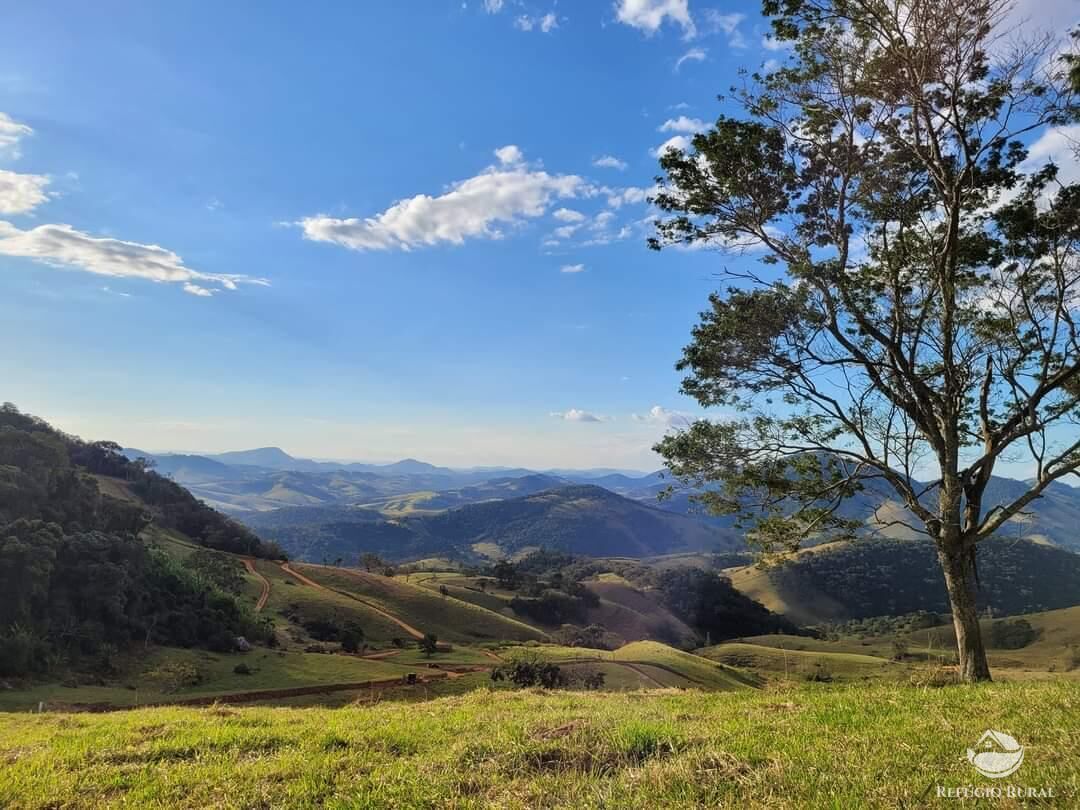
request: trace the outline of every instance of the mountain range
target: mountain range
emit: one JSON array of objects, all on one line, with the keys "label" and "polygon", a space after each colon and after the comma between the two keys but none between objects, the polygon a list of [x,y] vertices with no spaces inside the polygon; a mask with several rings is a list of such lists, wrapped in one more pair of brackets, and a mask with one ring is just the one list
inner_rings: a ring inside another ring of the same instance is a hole
[{"label": "mountain range", "polygon": [[[678,490],[662,500],[658,496],[672,483],[662,471],[644,475],[612,470],[564,470],[539,472],[521,468],[451,469],[410,458],[387,465],[318,461],[294,458],[276,446],[204,456],[179,454],[152,455],[133,449],[123,451],[130,457],[147,456],[158,472],[177,481],[206,503],[265,533],[287,526],[288,534],[278,537],[291,553],[333,558],[372,549],[400,559],[406,550],[435,554],[470,554],[473,546],[490,542],[506,553],[530,545],[555,546],[581,554],[630,556],[732,547],[743,536],[732,517],[705,515],[692,501],[693,491]],[[1050,487],[1026,512],[1009,523],[1002,534],[1080,551],[1080,490],[1060,483]],[[870,484],[843,505],[844,515],[870,523],[875,517],[896,522],[873,533],[892,539],[916,539],[918,535],[902,524],[918,524],[890,490]],[[985,509],[1010,501],[1026,490],[1027,483],[996,476],[986,490]],[[515,503],[453,516],[439,516],[471,505]],[[668,526],[656,513],[666,513],[692,521]],[[616,498],[594,492],[582,500],[578,485],[586,485]],[[639,524],[630,531],[627,515],[634,513]],[[405,545],[399,550],[387,545],[392,539]],[[691,533],[683,527],[694,524],[700,529]],[[289,509],[288,518],[274,511]]]}]

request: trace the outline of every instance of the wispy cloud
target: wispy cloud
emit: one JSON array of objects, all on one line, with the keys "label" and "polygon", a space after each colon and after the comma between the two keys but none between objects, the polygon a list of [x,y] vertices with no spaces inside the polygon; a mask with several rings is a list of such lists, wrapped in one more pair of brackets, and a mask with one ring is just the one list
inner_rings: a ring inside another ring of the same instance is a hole
[{"label": "wispy cloud", "polygon": [[234,290],[241,284],[268,285],[266,280],[238,274],[215,274],[201,272],[185,266],[180,256],[159,246],[91,236],[65,224],[41,225],[28,230],[21,230],[9,222],[0,221],[0,255],[28,258],[49,266],[68,268],[110,277],[135,278],[162,283],[180,283],[188,294],[205,297],[223,289]]},{"label": "wispy cloud", "polygon": [[676,118],[666,120],[657,130],[663,132],[699,133],[705,130],[707,126],[702,120],[695,118],[691,118],[683,115]]},{"label": "wispy cloud", "polygon": [[489,167],[476,176],[454,184],[449,191],[438,196],[421,194],[401,201],[373,217],[343,219],[320,214],[299,221],[306,239],[337,244],[355,250],[404,250],[443,243],[462,244],[469,238],[499,239],[504,235],[498,225],[516,225],[527,219],[542,216],[554,200],[574,198],[592,193],[590,185],[578,175],[554,175],[525,165],[518,147],[511,145],[495,150],[501,165]]},{"label": "wispy cloud", "polygon": [[623,171],[629,166],[626,162],[614,156],[609,155],[605,155],[593,160],[592,165],[598,168],[609,168]]},{"label": "wispy cloud", "polygon": [[651,194],[655,194],[655,188],[651,189],[636,187],[627,187],[625,188],[608,190],[607,202],[609,206],[616,209],[621,207],[626,204],[633,204],[646,202]]},{"label": "wispy cloud", "polygon": [[15,158],[19,157],[17,148],[19,141],[33,134],[33,129],[25,124],[15,121],[6,113],[0,112],[0,151],[4,152],[10,157]]},{"label": "wispy cloud", "polygon": [[565,421],[587,423],[599,423],[609,421],[608,417],[595,414],[581,409],[572,408],[568,410],[560,412],[551,412],[550,416],[561,419]]},{"label": "wispy cloud", "polygon": [[680,411],[667,409],[659,405],[655,405],[645,414],[633,414],[632,419],[637,422],[664,426],[683,425],[689,424],[694,419],[691,415]]},{"label": "wispy cloud", "polygon": [[580,222],[586,219],[586,215],[578,211],[565,208],[559,208],[551,215],[556,219],[563,222],[572,223]]},{"label": "wispy cloud", "polygon": [[739,28],[740,24],[746,19],[746,15],[739,13],[723,13],[716,9],[706,9],[703,13],[703,28],[707,34],[722,33],[727,35],[729,48],[745,48],[747,44]]},{"label": "wispy cloud", "polygon": [[495,14],[500,12],[504,5],[504,0],[483,0],[483,7],[486,12],[490,14]]},{"label": "wispy cloud", "polygon": [[575,274],[584,272],[586,268],[584,264],[567,264],[560,267],[560,272],[566,274]]},{"label": "wispy cloud", "polygon": [[543,33],[549,33],[558,27],[558,18],[554,12],[550,12],[541,16],[519,15],[514,22],[515,27],[522,31],[531,31],[535,29]]},{"label": "wispy cloud", "polygon": [[685,52],[676,62],[674,68],[675,72],[679,71],[684,63],[691,61],[701,62],[707,58],[707,52],[704,48],[694,47]]}]

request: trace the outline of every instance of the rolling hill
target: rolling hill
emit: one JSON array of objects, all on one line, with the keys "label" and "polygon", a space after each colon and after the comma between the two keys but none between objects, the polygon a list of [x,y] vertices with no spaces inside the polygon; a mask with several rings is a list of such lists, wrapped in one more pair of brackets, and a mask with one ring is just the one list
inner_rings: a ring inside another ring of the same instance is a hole
[{"label": "rolling hill", "polygon": [[592,485],[570,485],[523,496],[468,505],[435,514],[410,516],[391,520],[374,518],[370,510],[352,510],[340,508],[294,509],[249,515],[245,519],[254,529],[281,542],[292,556],[312,560],[343,558],[354,559],[361,552],[372,551],[394,561],[436,555],[473,559],[478,553],[512,555],[542,547],[587,556],[649,556],[682,551],[734,547],[741,541],[734,532],[723,532],[688,517],[658,510]]}]

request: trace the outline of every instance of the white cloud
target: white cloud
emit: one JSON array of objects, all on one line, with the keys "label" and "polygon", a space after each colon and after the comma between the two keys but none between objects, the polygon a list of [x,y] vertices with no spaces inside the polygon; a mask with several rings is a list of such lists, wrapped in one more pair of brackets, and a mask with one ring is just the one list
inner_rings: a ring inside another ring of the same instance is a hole
[{"label": "white cloud", "polygon": [[650,150],[650,154],[655,157],[659,157],[671,149],[682,151],[687,151],[691,148],[692,142],[688,136],[682,135],[676,135],[664,142],[654,149]]},{"label": "white cloud", "polygon": [[690,49],[681,56],[676,62],[674,70],[678,72],[683,64],[688,61],[703,61],[707,58],[707,53],[705,49],[696,47]]},{"label": "white cloud", "polygon": [[668,427],[678,424],[681,425],[687,424],[692,421],[692,416],[686,413],[674,410],[667,409],[659,405],[654,405],[647,414],[633,414],[631,418],[635,421],[650,424],[662,425]]},{"label": "white cloud", "polygon": [[4,170],[0,170],[0,214],[18,214],[30,211],[47,200],[48,196],[44,189],[49,184],[50,180],[47,176],[28,174],[22,174]]},{"label": "white cloud", "polygon": [[705,22],[704,26],[706,33],[723,33],[727,35],[729,48],[745,48],[747,44],[745,39],[739,29],[739,25],[746,19],[746,15],[739,13],[732,13],[726,14],[714,9],[706,9],[703,13]]},{"label": "white cloud", "polygon": [[584,214],[575,210],[564,208],[560,208],[553,213],[553,217],[560,221],[570,223],[580,222],[587,218]]},{"label": "white cloud", "polygon": [[595,231],[603,230],[611,223],[615,216],[615,214],[609,211],[602,211],[596,215],[590,228]]},{"label": "white cloud", "polygon": [[560,267],[560,272],[566,274],[575,274],[584,272],[586,268],[584,264],[567,264]]},{"label": "white cloud", "polygon": [[[45,188],[50,182],[50,178],[42,175],[19,173],[0,169],[0,215],[22,214],[32,210],[39,205],[47,201],[48,197]],[[16,121],[4,113],[0,111],[0,154],[15,160],[19,157],[18,144],[23,138],[33,135],[33,128]]]},{"label": "white cloud", "polygon": [[33,129],[27,125],[15,121],[5,113],[0,112],[0,151],[7,151],[13,157],[18,157],[17,146],[20,140],[33,134]]},{"label": "white cloud", "polygon": [[1080,163],[1075,152],[1080,144],[1080,124],[1066,126],[1051,128],[1042,133],[1038,139],[1028,147],[1028,155],[1020,168],[1028,172],[1036,170],[1047,163],[1053,163],[1059,167],[1058,179],[1065,185],[1080,180]]},{"label": "white cloud", "polygon": [[550,416],[558,418],[565,421],[591,423],[598,423],[608,421],[607,417],[597,415],[580,409],[572,408],[564,412],[551,412]]},{"label": "white cloud", "polygon": [[527,219],[542,216],[554,199],[567,199],[590,195],[593,190],[584,179],[575,175],[554,175],[538,170],[532,170],[521,162],[505,162],[521,156],[517,147],[504,147],[496,152],[504,165],[488,168],[476,176],[454,184],[446,193],[434,197],[422,194],[400,201],[373,217],[340,219],[324,215],[308,217],[299,222],[306,239],[338,244],[353,250],[404,250],[447,242],[460,246],[468,238],[498,239],[503,236],[498,224],[516,225]]},{"label": "white cloud", "polygon": [[523,162],[523,154],[519,147],[511,144],[494,150],[494,154],[503,165],[508,165],[517,164]]},{"label": "white cloud", "polygon": [[504,5],[504,0],[483,0],[483,6],[485,11],[490,14],[495,14],[501,11]]},{"label": "white cloud", "polygon": [[540,17],[534,17],[526,15],[521,15],[516,18],[513,25],[522,31],[531,31],[535,28],[540,30],[543,33],[549,33],[553,30],[558,27],[558,18],[554,12],[550,12]]},{"label": "white cloud", "polygon": [[613,208],[619,208],[626,204],[633,204],[646,202],[650,194],[655,193],[655,189],[649,189],[634,187],[625,187],[627,188],[613,190],[608,194],[607,201],[608,205]]},{"label": "white cloud", "polygon": [[694,37],[696,33],[695,25],[688,8],[688,0],[616,0],[615,7],[617,21],[641,30],[650,35],[654,33],[668,20],[681,26],[687,39]]},{"label": "white cloud", "polygon": [[595,159],[592,163],[593,166],[599,168],[610,168],[622,171],[628,167],[628,163],[610,155],[605,155]]},{"label": "white cloud", "polygon": [[213,274],[200,272],[185,266],[180,256],[159,246],[90,236],[65,224],[47,224],[23,231],[8,222],[0,221],[0,255],[23,257],[52,266],[67,267],[105,276],[127,278],[139,278],[155,282],[184,284],[184,291],[204,297],[220,289],[209,289],[207,285],[233,290],[243,283],[266,285],[266,280],[237,274]]},{"label": "white cloud", "polygon": [[741,13],[735,13],[725,14],[716,9],[706,9],[703,13],[706,24],[706,29],[708,33],[722,32],[728,34],[730,34],[737,30],[738,26],[746,19],[746,15]]},{"label": "white cloud", "polygon": [[[1052,163],[1058,167],[1057,180],[1064,185],[1080,182],[1080,123],[1066,126],[1050,128],[1046,130],[1028,148],[1028,155],[1018,168],[1025,173],[1031,173],[1037,171],[1047,164]],[[1051,197],[1056,191],[1056,187],[1051,187],[1038,202],[1040,206],[1048,204]],[[1007,200],[1016,197],[1018,189],[1006,195]]]},{"label": "white cloud", "polygon": [[[570,225],[563,226],[556,228],[553,232],[553,236],[560,240],[570,239],[581,227],[581,224],[572,224]],[[558,244],[557,240],[554,244]]]},{"label": "white cloud", "polygon": [[674,119],[667,119],[657,130],[663,132],[699,133],[705,130],[707,126],[702,120],[695,118],[690,118],[684,115]]}]

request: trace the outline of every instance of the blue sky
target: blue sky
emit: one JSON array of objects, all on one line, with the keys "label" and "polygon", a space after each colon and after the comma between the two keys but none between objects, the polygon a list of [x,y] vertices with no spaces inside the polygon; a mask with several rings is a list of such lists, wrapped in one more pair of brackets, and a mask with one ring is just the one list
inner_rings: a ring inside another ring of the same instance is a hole
[{"label": "blue sky", "polygon": [[[79,434],[152,450],[216,451],[273,444],[299,455],[386,461],[411,455],[437,463],[656,468],[650,445],[694,406],[678,394],[677,358],[721,266],[753,259],[645,249],[651,216],[644,197],[657,171],[655,149],[714,120],[737,70],[784,56],[765,40],[768,28],[755,3],[715,4],[693,0],[429,1],[381,3],[26,3],[5,9],[5,46],[0,52],[0,337],[3,398]],[[1039,13],[1064,13],[1069,0],[1053,0]]]}]

